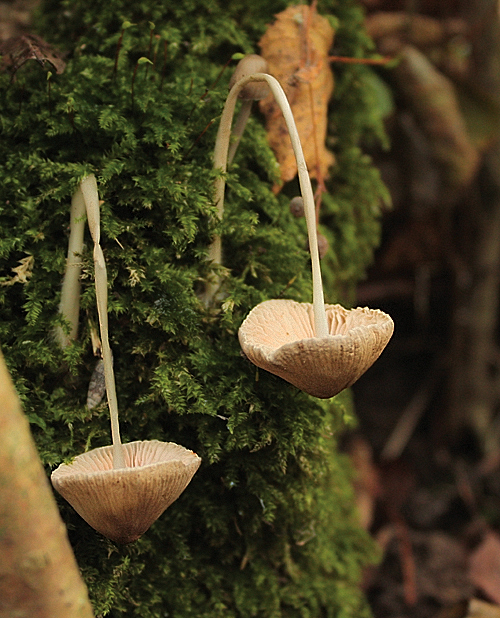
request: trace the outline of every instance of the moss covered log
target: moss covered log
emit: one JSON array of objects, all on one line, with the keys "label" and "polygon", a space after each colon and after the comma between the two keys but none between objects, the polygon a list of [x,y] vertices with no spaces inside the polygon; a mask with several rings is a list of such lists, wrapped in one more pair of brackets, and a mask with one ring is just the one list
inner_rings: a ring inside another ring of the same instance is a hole
[{"label": "moss covered log", "polygon": [[[57,465],[88,449],[110,444],[109,415],[105,402],[88,409],[87,390],[96,362],[91,339],[97,325],[91,237],[86,230],[81,258],[81,291],[78,338],[61,348],[53,332],[72,328],[58,312],[68,247],[70,205],[77,186],[87,174],[96,174],[101,200],[101,242],[108,270],[110,335],[123,441],[154,439],[177,442],[199,454],[203,463],[185,492],[137,542],[120,547],[95,532],[61,498],[58,502],[97,616],[281,618],[330,616],[360,618],[369,614],[359,586],[362,566],[374,558],[375,550],[368,536],[359,528],[353,506],[349,464],[337,451],[336,438],[351,412],[348,394],[320,402],[273,375],[257,370],[240,352],[236,331],[251,308],[268,297],[311,301],[305,222],[292,216],[288,204],[296,189],[293,183],[276,196],[271,189],[279,174],[258,113],[251,118],[228,175],[224,221],[217,220],[214,196],[213,145],[235,54],[258,52],[257,41],[285,1],[193,0],[181,2],[69,1],[41,3],[38,35],[64,53],[65,70],[41,47],[39,61],[4,65],[0,90],[0,342],[48,474]],[[385,190],[360,144],[382,135],[371,68],[360,65],[338,65],[330,118],[329,145],[337,159],[324,196],[321,227],[331,247],[323,262],[327,302],[349,302],[378,241],[380,205]],[[330,17],[336,31],[335,54],[360,57],[371,50],[356,3],[350,0],[324,0],[317,9]],[[224,297],[209,309],[199,300],[199,293],[212,270],[206,252],[215,233],[222,233],[225,265],[219,268]]]}]

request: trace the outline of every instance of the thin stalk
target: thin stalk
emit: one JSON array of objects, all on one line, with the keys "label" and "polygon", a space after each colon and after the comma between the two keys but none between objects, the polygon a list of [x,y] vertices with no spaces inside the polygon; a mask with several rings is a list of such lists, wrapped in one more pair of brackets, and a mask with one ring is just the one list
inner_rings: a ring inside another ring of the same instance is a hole
[{"label": "thin stalk", "polygon": [[[271,90],[283,114],[297,163],[299,182],[304,203],[304,207],[312,266],[314,327],[316,337],[324,337],[329,335],[329,331],[324,304],[324,299],[317,236],[315,207],[313,191],[299,136],[289,102],[279,82],[273,77],[264,73],[256,73],[238,80],[229,93],[222,114],[216,141],[214,156],[214,168],[219,169],[221,173],[215,183],[215,201],[219,218],[222,219],[223,212],[225,185],[225,173],[227,168],[228,152],[231,134],[231,126],[237,99],[242,88],[250,82],[266,81]],[[221,264],[221,239],[217,234],[209,250],[209,257],[214,263]],[[210,302],[218,288],[218,282],[210,284],[205,297],[205,302]]]},{"label": "thin stalk", "polygon": [[107,399],[110,412],[113,449],[113,468],[125,468],[124,451],[120,436],[117,400],[112,355],[109,343],[108,332],[107,287],[107,277],[105,261],[100,242],[100,220],[99,199],[96,180],[94,175],[89,175],[82,181],[80,186],[84,197],[89,227],[94,243],[95,287],[101,338]]},{"label": "thin stalk", "polygon": [[122,44],[123,38],[125,32],[125,28],[123,27],[118,41],[115,53],[115,59],[113,71],[113,80],[115,77],[117,72],[119,55]]},{"label": "thin stalk", "polygon": [[81,254],[83,250],[85,219],[85,204],[81,190],[78,188],[73,195],[70,212],[70,232],[65,272],[62,287],[59,311],[70,324],[70,331],[67,335],[59,325],[55,330],[55,336],[61,347],[66,347],[71,341],[76,339],[78,330],[80,298],[81,277]]},{"label": "thin stalk", "polygon": [[[230,91],[226,100],[221,117],[216,138],[213,163],[214,169],[219,169],[222,173],[220,177],[215,180],[215,202],[219,220],[222,220],[224,203],[225,180],[224,175],[227,169],[228,159],[228,151],[231,134],[231,127],[239,91],[237,82]],[[208,258],[212,263],[221,265],[222,261],[222,247],[220,234],[216,234],[208,250]],[[218,276],[207,282],[202,297],[203,301],[207,307],[212,301],[220,286],[220,280]]]},{"label": "thin stalk", "polygon": [[231,164],[235,155],[248,120],[250,116],[252,108],[253,100],[243,100],[239,114],[234,125],[231,142],[228,153],[228,160],[227,165]]}]

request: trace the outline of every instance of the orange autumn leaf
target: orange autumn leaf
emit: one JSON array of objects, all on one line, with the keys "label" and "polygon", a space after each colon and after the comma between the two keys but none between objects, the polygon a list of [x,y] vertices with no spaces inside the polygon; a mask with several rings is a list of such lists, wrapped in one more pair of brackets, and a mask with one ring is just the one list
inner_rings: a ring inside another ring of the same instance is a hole
[{"label": "orange autumn leaf", "polygon": [[[333,91],[334,81],[328,58],[328,52],[332,45],[335,33],[328,20],[316,12],[315,2],[311,6],[305,5],[292,6],[276,15],[276,21],[269,27],[259,42],[261,53],[268,63],[269,73],[278,79],[290,102],[303,148],[307,166],[311,176],[322,182],[328,174],[328,169],[334,162],[334,155],[326,149],[325,142],[327,130],[327,106]],[[273,97],[269,96],[260,102],[260,108],[266,118],[266,127],[269,142],[279,162],[282,182],[286,182],[293,179],[297,172],[297,166],[284,120],[279,108],[276,104]]]}]

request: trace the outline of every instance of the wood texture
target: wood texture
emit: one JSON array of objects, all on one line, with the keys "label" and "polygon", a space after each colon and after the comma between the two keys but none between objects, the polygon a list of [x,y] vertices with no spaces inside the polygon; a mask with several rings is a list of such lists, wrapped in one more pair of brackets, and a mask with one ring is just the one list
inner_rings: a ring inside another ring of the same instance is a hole
[{"label": "wood texture", "polygon": [[0,618],[92,618],[93,614],[85,586],[80,574],[68,540],[66,529],[60,517],[59,512],[29,429],[29,424],[22,411],[2,355],[0,353]]}]

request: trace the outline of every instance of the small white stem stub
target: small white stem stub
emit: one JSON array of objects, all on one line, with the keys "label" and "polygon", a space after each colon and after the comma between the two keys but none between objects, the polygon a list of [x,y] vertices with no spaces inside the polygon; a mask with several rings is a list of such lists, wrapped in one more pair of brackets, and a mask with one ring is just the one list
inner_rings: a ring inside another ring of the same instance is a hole
[{"label": "small white stem stub", "polygon": [[59,325],[55,331],[55,336],[61,347],[66,347],[69,343],[77,338],[79,317],[81,277],[81,255],[83,251],[85,222],[85,201],[81,190],[79,186],[72,197],[70,213],[70,232],[65,272],[63,281],[59,311],[70,324],[70,331],[67,335]]}]

